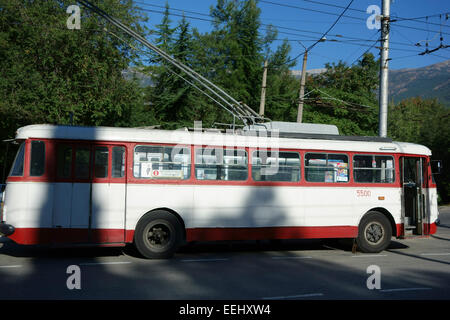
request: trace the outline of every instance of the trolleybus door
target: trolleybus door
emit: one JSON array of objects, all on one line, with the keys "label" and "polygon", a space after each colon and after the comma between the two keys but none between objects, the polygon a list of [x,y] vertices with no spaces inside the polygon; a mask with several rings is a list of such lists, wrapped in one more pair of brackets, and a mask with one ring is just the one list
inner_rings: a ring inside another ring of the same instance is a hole
[{"label": "trolleybus door", "polygon": [[94,242],[92,243],[106,243],[123,242],[125,235],[125,196],[126,192],[125,161],[125,146],[112,146],[83,143],[62,143],[57,145],[57,180],[55,184],[54,193],[53,228],[55,228],[55,236],[52,242],[79,243]]},{"label": "trolleybus door", "polygon": [[56,229],[54,235],[53,242],[80,243],[88,241],[88,235],[90,208],[91,180],[90,174],[91,158],[91,146],[88,144],[82,144],[62,143],[57,145],[56,154],[57,152],[56,181],[54,191],[53,226]]},{"label": "trolleybus door", "polygon": [[93,154],[92,181],[91,191],[89,229],[90,227],[90,242],[99,243],[108,243],[123,242],[125,237],[125,212],[126,190],[125,163],[125,147],[118,146],[94,145],[92,150]]},{"label": "trolleybus door", "polygon": [[427,180],[427,170],[424,170],[424,159],[419,157],[401,157],[402,189],[403,196],[402,201],[402,215],[404,226],[405,235],[422,235],[424,232],[424,223],[426,222],[428,209],[426,202],[425,191],[423,187]]}]

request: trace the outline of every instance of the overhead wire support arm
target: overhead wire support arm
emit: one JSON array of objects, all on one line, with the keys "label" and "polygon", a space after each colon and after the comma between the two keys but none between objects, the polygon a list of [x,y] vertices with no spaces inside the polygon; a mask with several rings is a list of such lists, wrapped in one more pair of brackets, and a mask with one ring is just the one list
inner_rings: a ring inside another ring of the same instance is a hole
[{"label": "overhead wire support arm", "polygon": [[[151,43],[138,33],[134,31],[104,11],[88,1],[84,0],[78,0],[79,3],[88,9],[106,20],[130,36],[138,41],[143,45],[156,53],[168,62],[186,74],[204,87],[209,91],[219,100],[229,108],[223,108],[246,125],[254,124],[258,122],[262,122],[267,119],[262,117],[255,111],[245,104],[239,102],[219,87],[189,67],[174,58],[167,53]],[[222,108],[224,106],[219,103]],[[216,103],[218,102],[213,99]]]}]

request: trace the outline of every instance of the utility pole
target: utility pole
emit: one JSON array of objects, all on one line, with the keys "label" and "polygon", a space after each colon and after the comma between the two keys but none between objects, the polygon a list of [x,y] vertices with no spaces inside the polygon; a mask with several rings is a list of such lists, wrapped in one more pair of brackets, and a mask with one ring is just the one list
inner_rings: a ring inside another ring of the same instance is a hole
[{"label": "utility pole", "polygon": [[266,59],[264,63],[264,69],[262,83],[261,93],[261,97],[259,113],[260,116],[264,116],[265,108],[265,102],[266,88],[267,72],[268,64],[268,60]]},{"label": "utility pole", "polygon": [[306,77],[306,67],[307,61],[308,51],[305,47],[305,52],[303,58],[303,64],[302,68],[301,79],[299,97],[298,111],[297,118],[297,122],[300,123],[302,122],[303,107],[304,101],[304,96]]},{"label": "utility pole", "polygon": [[381,34],[380,65],[380,76],[379,99],[379,137],[387,137],[387,125],[388,103],[388,68],[389,42],[390,4],[390,0],[382,0]]}]

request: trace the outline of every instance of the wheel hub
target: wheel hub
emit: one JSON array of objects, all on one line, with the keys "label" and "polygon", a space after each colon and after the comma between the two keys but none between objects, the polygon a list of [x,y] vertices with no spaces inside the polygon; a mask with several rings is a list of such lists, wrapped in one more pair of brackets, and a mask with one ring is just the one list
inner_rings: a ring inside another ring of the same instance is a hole
[{"label": "wheel hub", "polygon": [[382,240],[384,235],[384,231],[382,225],[374,222],[368,225],[365,232],[366,238],[368,242],[374,245],[378,244]]},{"label": "wheel hub", "polygon": [[169,241],[170,237],[170,232],[168,228],[166,226],[162,225],[157,225],[150,228],[148,234],[148,240],[152,246],[162,246],[166,245]]}]

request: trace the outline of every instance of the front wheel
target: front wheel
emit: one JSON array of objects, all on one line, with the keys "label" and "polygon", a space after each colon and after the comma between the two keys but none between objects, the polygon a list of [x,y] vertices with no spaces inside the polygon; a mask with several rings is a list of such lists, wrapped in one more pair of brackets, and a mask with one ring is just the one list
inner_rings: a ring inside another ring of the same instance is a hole
[{"label": "front wheel", "polygon": [[182,237],[182,228],[180,223],[176,217],[168,212],[161,210],[151,212],[142,217],[137,226],[135,231],[135,235],[134,239],[136,248],[144,257],[152,259],[162,259],[172,257],[180,245]]},{"label": "front wheel", "polygon": [[390,223],[388,219],[382,214],[378,212],[372,211],[365,215],[361,221],[359,226],[358,235],[356,239],[357,244],[361,251],[367,253],[376,253],[380,252],[384,250],[389,246],[391,239],[392,235],[392,231]]}]

